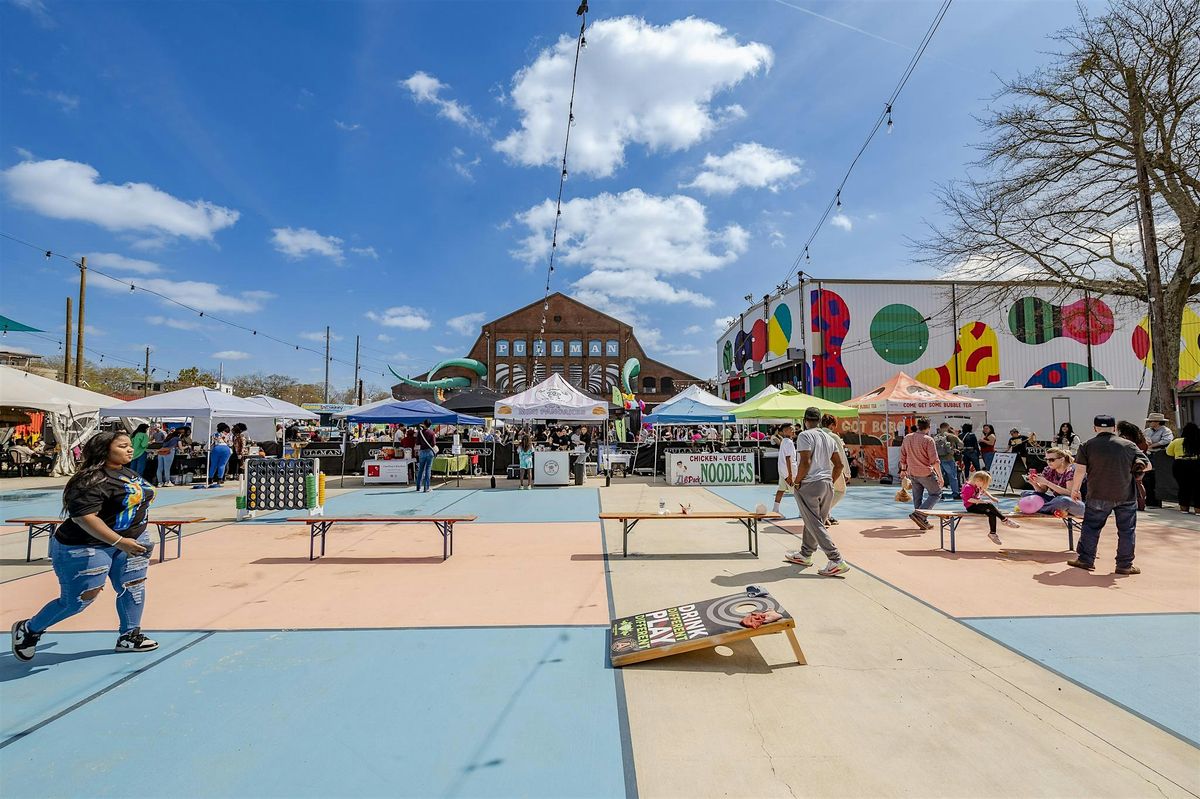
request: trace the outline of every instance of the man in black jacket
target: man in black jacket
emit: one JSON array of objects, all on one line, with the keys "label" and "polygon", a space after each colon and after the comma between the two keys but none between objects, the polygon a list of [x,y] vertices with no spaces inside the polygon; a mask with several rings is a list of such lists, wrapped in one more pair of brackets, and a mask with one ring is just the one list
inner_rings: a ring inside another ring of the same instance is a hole
[{"label": "man in black jacket", "polygon": [[1115,514],[1118,538],[1115,573],[1121,575],[1140,574],[1140,569],[1134,565],[1137,508],[1136,491],[1133,477],[1135,470],[1149,465],[1147,458],[1134,443],[1115,435],[1116,421],[1111,415],[1098,415],[1093,419],[1096,436],[1083,444],[1078,451],[1071,489],[1071,499],[1080,500],[1083,480],[1087,476],[1087,494],[1076,558],[1068,562],[1069,566],[1093,571],[1100,533],[1111,514]]}]

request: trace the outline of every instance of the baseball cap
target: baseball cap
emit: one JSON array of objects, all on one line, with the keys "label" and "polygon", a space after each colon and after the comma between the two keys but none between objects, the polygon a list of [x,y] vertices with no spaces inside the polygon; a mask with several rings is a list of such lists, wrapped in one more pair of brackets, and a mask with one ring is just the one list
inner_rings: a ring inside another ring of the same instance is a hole
[{"label": "baseball cap", "polygon": [[810,406],[805,410],[804,417],[805,421],[819,421],[821,417],[821,412],[816,406]]},{"label": "baseball cap", "polygon": [[1101,414],[1094,417],[1093,424],[1095,428],[1106,428],[1115,429],[1116,425],[1115,417],[1105,414]]}]

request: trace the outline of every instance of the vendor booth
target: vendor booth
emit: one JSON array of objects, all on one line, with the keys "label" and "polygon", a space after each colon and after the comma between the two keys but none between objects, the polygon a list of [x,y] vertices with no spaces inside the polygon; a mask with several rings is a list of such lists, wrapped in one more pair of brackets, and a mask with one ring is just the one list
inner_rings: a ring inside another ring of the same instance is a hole
[{"label": "vendor booth", "polygon": [[884,384],[844,403],[859,410],[858,425],[843,424],[840,431],[853,452],[858,455],[864,475],[875,480],[886,474],[898,475],[900,446],[892,446],[892,442],[900,439],[917,417],[927,417],[936,424],[949,417],[958,422],[972,421],[977,432],[981,426],[987,406],[987,401],[958,395],[922,383],[903,372],[899,372]]},{"label": "vendor booth", "polygon": [[[748,484],[754,482],[755,470],[753,453],[737,452],[686,452],[670,451],[666,457],[664,472],[670,485],[715,485]],[[653,425],[656,432],[655,439],[656,463],[658,446],[657,427],[716,425],[723,426],[735,423],[737,419],[729,411],[706,404],[695,398],[686,397],[672,399],[644,418],[644,422]]]},{"label": "vendor booth", "polygon": [[[591,398],[566,382],[560,375],[552,374],[548,379],[516,395],[495,402],[495,419],[507,422],[568,422],[576,424],[605,424],[609,414],[607,401]],[[571,457],[574,453],[563,451],[535,450],[534,457],[533,485],[567,485],[571,474]]]},{"label": "vendor booth", "polygon": [[[789,385],[771,392],[763,391],[731,413],[740,422],[778,424],[802,419],[807,408],[815,407],[823,413],[827,413],[840,420],[857,417],[859,412],[857,408],[805,394]],[[776,449],[759,449],[759,478],[761,482],[772,483],[778,481]]]},{"label": "vendor booth", "polygon": [[9,367],[0,365],[0,408],[33,409],[45,412],[45,423],[49,424],[59,448],[50,470],[51,474],[61,476],[73,474],[75,470],[73,450],[83,445],[98,429],[100,408],[117,403],[115,398]]},{"label": "vendor booth", "polygon": [[[392,399],[378,402],[347,411],[339,416],[352,423],[417,425],[427,420],[435,424],[470,425],[484,425],[484,420],[478,417],[457,412],[423,399],[401,401]],[[380,448],[380,457],[362,460],[364,483],[408,483],[410,476],[410,467],[416,460],[417,453],[399,448],[385,446]],[[460,463],[467,457],[458,453],[447,453],[446,458],[435,471],[448,475],[453,472],[460,475],[466,468]],[[344,481],[345,466],[344,462],[342,472]]]}]

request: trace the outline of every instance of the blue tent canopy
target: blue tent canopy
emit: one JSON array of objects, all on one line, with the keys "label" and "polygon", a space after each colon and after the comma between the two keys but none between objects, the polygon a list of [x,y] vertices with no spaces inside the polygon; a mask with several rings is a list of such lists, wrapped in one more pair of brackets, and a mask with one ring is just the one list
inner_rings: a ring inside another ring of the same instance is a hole
[{"label": "blue tent canopy", "polygon": [[689,398],[683,398],[671,403],[662,413],[656,412],[643,418],[643,422],[651,424],[713,424],[736,423],[735,417],[729,413]]},{"label": "blue tent canopy", "polygon": [[360,413],[352,413],[344,417],[348,422],[411,424],[419,423],[426,420],[439,424],[474,425],[484,425],[484,420],[475,416],[455,412],[424,399],[403,401],[395,401],[367,409]]}]

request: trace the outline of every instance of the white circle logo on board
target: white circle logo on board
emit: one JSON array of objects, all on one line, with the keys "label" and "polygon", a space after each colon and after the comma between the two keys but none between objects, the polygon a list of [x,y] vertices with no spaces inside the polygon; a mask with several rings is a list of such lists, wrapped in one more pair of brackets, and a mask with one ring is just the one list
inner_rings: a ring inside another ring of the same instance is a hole
[{"label": "white circle logo on board", "polygon": [[551,476],[555,475],[559,472],[560,466],[556,460],[547,460],[544,465],[544,473]]}]

